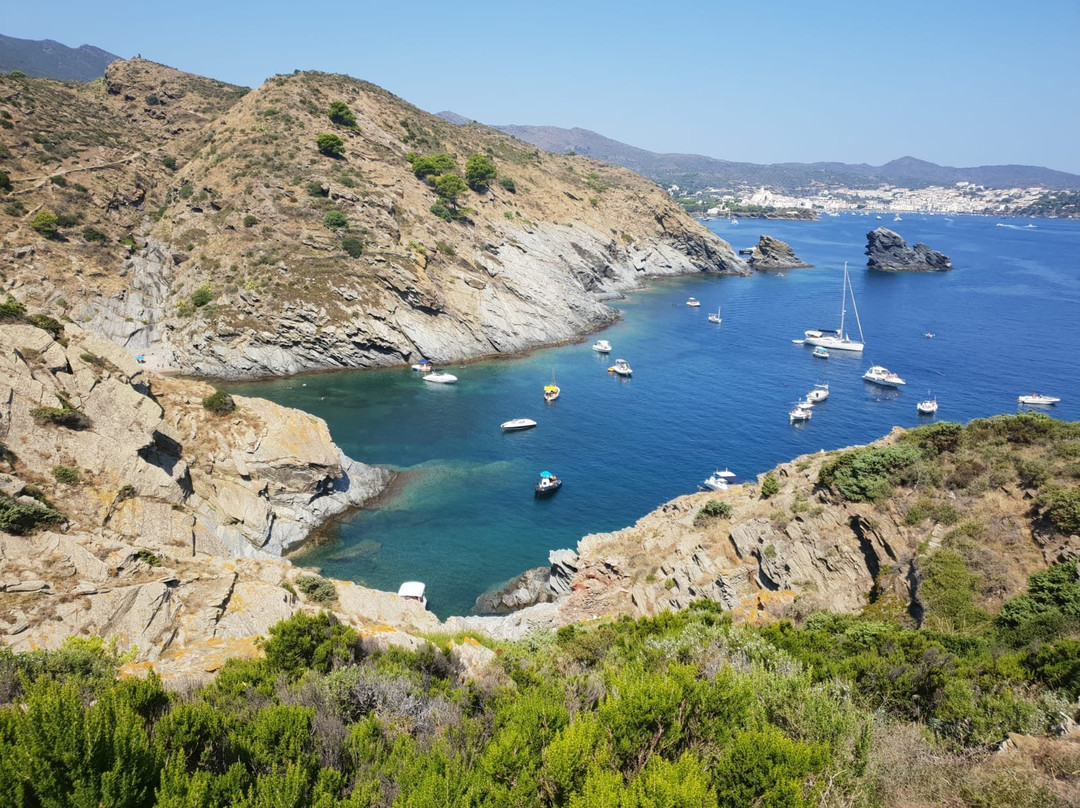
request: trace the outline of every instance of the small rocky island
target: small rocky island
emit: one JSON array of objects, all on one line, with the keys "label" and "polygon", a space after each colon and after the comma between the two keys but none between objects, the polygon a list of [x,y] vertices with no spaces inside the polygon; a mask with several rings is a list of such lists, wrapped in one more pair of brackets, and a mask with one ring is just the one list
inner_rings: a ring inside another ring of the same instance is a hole
[{"label": "small rocky island", "polygon": [[868,242],[866,252],[868,257],[867,268],[875,270],[916,272],[951,270],[952,264],[948,256],[921,243],[916,243],[912,248],[908,248],[905,240],[897,233],[882,226],[866,234]]},{"label": "small rocky island", "polygon": [[758,243],[750,252],[748,263],[756,271],[779,271],[797,268],[807,268],[813,266],[802,261],[794,253],[791,247],[786,243],[768,235],[762,235]]}]

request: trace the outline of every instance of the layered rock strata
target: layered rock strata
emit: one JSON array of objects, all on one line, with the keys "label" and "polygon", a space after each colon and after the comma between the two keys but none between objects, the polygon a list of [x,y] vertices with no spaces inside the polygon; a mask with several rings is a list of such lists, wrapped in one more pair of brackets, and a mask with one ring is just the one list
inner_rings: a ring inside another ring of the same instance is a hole
[{"label": "layered rock strata", "polygon": [[755,247],[751,250],[748,262],[751,268],[758,271],[779,271],[797,268],[807,268],[813,266],[804,262],[795,255],[790,245],[776,238],[763,234]]}]

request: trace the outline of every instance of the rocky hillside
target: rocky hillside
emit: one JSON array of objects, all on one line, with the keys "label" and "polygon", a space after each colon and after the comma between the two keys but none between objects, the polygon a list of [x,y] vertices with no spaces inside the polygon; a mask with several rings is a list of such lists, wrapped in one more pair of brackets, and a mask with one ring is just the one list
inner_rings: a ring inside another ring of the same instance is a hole
[{"label": "rocky hillside", "polygon": [[719,602],[743,620],[797,617],[819,609],[852,613],[867,611],[877,616],[946,631],[976,625],[1024,588],[1028,575],[1056,562],[1080,560],[1080,425],[1057,422],[1043,415],[1029,413],[975,421],[967,427],[942,422],[907,432],[900,430],[871,446],[805,456],[781,465],[758,481],[721,492],[688,495],[669,502],[623,531],[585,536],[575,550],[553,551],[547,575],[528,574],[502,591],[502,603],[515,609],[535,600],[544,601],[505,617],[466,618],[462,625],[512,637],[529,630],[615,615],[650,616],[704,598]]},{"label": "rocky hillside", "polygon": [[[364,82],[344,76],[306,73],[274,77],[252,92],[140,60],[110,64],[104,81],[78,86],[25,78],[0,77],[0,152],[6,161],[0,258],[6,284],[22,301],[71,318],[160,366],[229,377],[402,363],[423,355],[446,360],[516,351],[575,338],[617,316],[604,302],[652,275],[694,272],[748,272],[729,246],[683,213],[661,189],[631,172],[582,157],[545,153],[506,134],[479,125],[455,126]],[[448,155],[448,173],[464,174],[470,155],[484,155],[497,172],[443,205],[432,180],[414,174],[410,156]],[[336,135],[341,146],[318,150],[318,137]],[[331,122],[327,110],[342,101],[348,114]]]}]

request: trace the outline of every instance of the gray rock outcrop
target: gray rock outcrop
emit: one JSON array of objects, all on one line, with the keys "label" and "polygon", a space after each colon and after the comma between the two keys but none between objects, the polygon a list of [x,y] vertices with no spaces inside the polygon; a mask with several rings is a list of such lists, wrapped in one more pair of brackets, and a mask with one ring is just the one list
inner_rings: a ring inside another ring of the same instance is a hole
[{"label": "gray rock outcrop", "polygon": [[898,233],[880,226],[867,234],[867,267],[874,270],[919,272],[948,270],[952,268],[952,264],[948,256],[921,243],[916,243],[912,248],[908,248],[905,241]]},{"label": "gray rock outcrop", "polygon": [[780,271],[790,269],[811,267],[812,265],[804,262],[795,255],[791,247],[786,243],[768,235],[763,234],[751,252],[748,261],[752,269],[759,271]]}]

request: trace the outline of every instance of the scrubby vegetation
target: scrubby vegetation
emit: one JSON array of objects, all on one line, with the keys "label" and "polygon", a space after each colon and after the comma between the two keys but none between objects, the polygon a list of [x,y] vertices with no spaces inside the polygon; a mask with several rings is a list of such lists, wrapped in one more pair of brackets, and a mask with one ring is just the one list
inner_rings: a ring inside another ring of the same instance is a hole
[{"label": "scrubby vegetation", "polygon": [[204,398],[201,405],[208,411],[218,415],[226,415],[232,413],[236,407],[235,402],[231,396],[222,390],[217,390]]},{"label": "scrubby vegetation", "polygon": [[[377,651],[328,614],[299,615],[271,629],[261,660],[231,660],[207,686],[169,694],[158,679],[116,679],[120,658],[100,641],[73,640],[56,652],[0,653],[0,805],[223,806],[534,806],[538,808],[601,806],[890,806],[944,804],[960,806],[1066,806],[1079,794],[1080,749],[1047,740],[1036,755],[1017,759],[988,754],[1008,732],[1041,733],[1075,706],[1080,687],[1077,642],[1061,621],[1036,644],[1013,645],[1005,617],[959,637],[848,616],[815,613],[801,629],[787,622],[761,627],[736,627],[718,605],[701,601],[682,613],[582,627],[499,646],[486,679],[462,683],[441,646]],[[1039,575],[1007,613],[1066,612],[1080,605],[1075,563]]]}]

